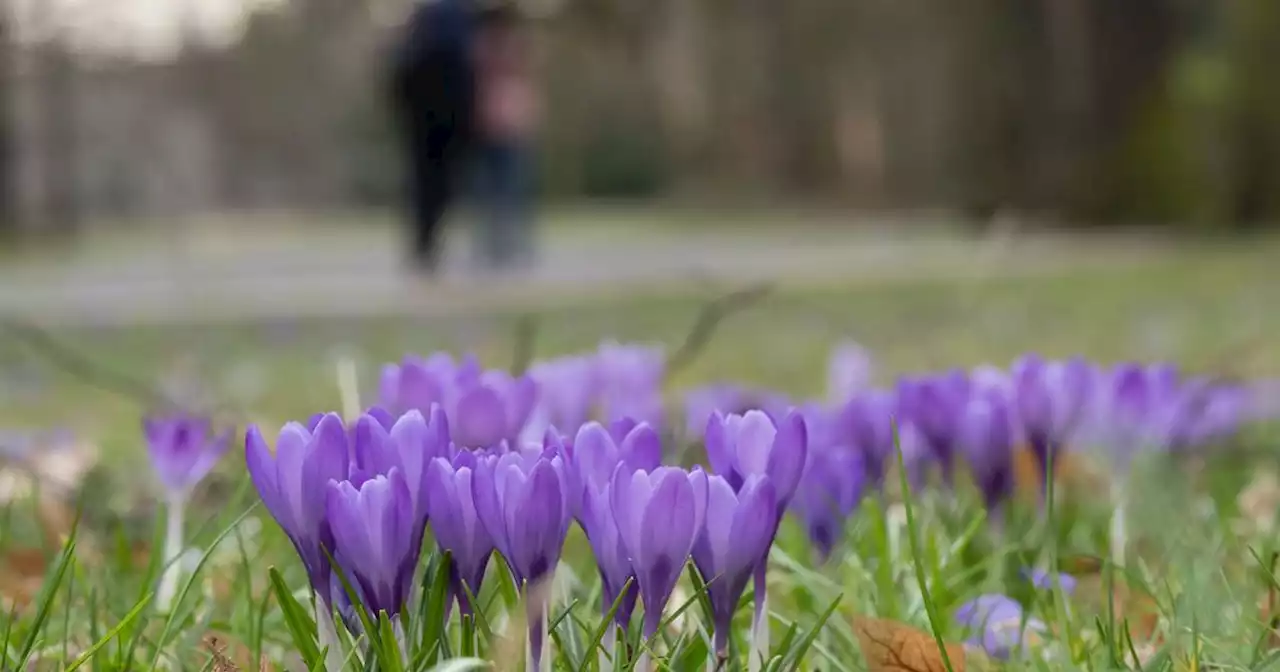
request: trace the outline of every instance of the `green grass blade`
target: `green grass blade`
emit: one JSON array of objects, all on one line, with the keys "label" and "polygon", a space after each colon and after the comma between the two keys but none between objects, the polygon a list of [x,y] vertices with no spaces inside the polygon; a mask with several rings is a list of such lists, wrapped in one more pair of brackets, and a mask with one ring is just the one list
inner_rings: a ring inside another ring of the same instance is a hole
[{"label": "green grass blade", "polygon": [[922,557],[920,551],[911,498],[911,492],[896,422],[893,427],[895,451],[897,455],[900,485],[902,489],[909,546],[912,555],[915,574],[922,596],[931,631],[938,647],[943,664],[947,672],[954,672],[954,668],[941,634],[941,620],[930,594]]},{"label": "green grass blade", "polygon": [[323,665],[324,659],[317,643],[316,624],[293,596],[277,568],[273,566],[268,569],[271,586],[294,644],[306,665],[310,668],[318,663]]},{"label": "green grass blade", "polygon": [[831,616],[835,613],[843,599],[843,593],[835,598],[810,629],[798,642],[795,648],[790,651],[783,651],[783,655],[791,661],[791,670],[798,672],[801,664],[812,646],[825,627]]},{"label": "green grass blade", "polygon": [[379,669],[388,672],[404,672],[404,661],[402,657],[399,641],[389,615],[384,611],[380,610],[378,623],[379,633],[379,639],[382,645]]},{"label": "green grass blade", "polygon": [[[704,586],[704,590],[695,592],[695,594],[685,600],[679,607],[664,618],[660,623],[658,629],[658,633],[662,633],[666,631],[675,620],[681,616],[684,612],[701,599],[705,599],[706,594]],[[692,568],[691,561],[686,567]]]},{"label": "green grass blade", "polygon": [[[420,633],[418,641],[419,652],[433,649],[440,650],[438,644],[444,640],[447,634],[445,616],[449,598],[448,585],[452,562],[451,555],[447,552],[441,554],[435,563],[433,572],[428,574],[430,581],[424,591],[417,628]],[[426,663],[435,663],[435,660],[427,660]]]},{"label": "green grass blade", "polygon": [[85,651],[67,668],[65,672],[72,672],[86,663],[101,649],[131,625],[138,617],[151,603],[152,595],[148,594],[145,598],[134,606],[115,627],[110,630]]},{"label": "green grass blade", "polygon": [[36,614],[26,638],[18,651],[17,659],[19,669],[25,668],[42,635],[43,629],[50,615],[55,600],[68,571],[74,559],[75,539],[79,519],[73,526],[70,536],[64,547],[52,572],[52,579],[46,578],[41,590],[41,596],[37,604]]},{"label": "green grass blade", "polygon": [[[173,633],[175,624],[179,622],[182,614],[182,607],[213,553],[225,538],[236,529],[239,524],[256,509],[256,502],[234,519],[230,525],[223,529],[211,544],[206,548],[193,572],[187,578],[171,606],[160,636],[156,643],[156,650],[152,663],[153,668],[157,665],[164,649]],[[180,561],[179,557],[174,562]]]},{"label": "green grass blade", "polygon": [[596,653],[603,650],[603,643],[605,635],[610,632],[617,614],[628,592],[635,589],[633,576],[627,580],[609,610],[595,630],[591,634],[589,645],[584,655],[578,672],[587,672]]}]

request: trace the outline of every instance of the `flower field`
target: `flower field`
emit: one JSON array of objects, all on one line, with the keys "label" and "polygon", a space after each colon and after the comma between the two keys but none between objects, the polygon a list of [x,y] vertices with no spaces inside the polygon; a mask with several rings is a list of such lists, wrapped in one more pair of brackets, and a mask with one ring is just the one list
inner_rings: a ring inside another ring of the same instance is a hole
[{"label": "flower field", "polygon": [[[45,391],[11,398],[9,412],[52,424],[59,412],[83,418],[75,433],[102,437],[91,447],[46,435],[6,437],[25,472],[7,468],[0,536],[0,669],[764,670],[1263,670],[1277,663],[1275,554],[1277,386],[1266,265],[1210,256],[1204,260],[1093,276],[821,293],[751,289],[703,298],[652,298],[595,310],[363,327],[284,325],[25,340],[27,351],[58,363],[29,383]],[[174,365],[169,354],[204,355],[203,365]]]}]

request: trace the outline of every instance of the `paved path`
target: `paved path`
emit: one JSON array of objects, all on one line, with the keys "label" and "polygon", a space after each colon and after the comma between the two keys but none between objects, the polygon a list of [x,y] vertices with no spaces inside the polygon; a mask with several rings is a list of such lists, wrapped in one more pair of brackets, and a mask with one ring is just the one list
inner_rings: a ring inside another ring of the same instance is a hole
[{"label": "paved path", "polygon": [[1083,264],[1121,264],[1149,253],[1132,245],[1102,245],[1045,236],[1007,240],[961,240],[941,235],[896,235],[882,230],[787,227],[769,230],[716,228],[682,235],[672,230],[651,230],[639,235],[621,230],[557,231],[546,238],[537,267],[518,274],[484,277],[468,270],[465,241],[451,240],[444,278],[428,283],[403,273],[398,235],[390,228],[347,227],[307,231],[241,228],[235,233],[198,232],[147,239],[145,245],[94,245],[97,251],[73,253],[56,261],[29,259],[0,266],[0,318],[20,317],[48,325],[78,326],[251,320],[274,316],[363,316],[442,313],[550,305],[629,292],[697,289],[699,280],[735,284],[766,280],[790,283],[882,281],[923,277],[962,278],[976,275],[1049,272]]}]

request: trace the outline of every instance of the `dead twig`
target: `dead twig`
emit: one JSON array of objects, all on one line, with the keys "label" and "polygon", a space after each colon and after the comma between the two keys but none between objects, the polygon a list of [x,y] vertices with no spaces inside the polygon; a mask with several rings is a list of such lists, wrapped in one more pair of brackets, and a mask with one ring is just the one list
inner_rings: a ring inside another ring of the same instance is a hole
[{"label": "dead twig", "polygon": [[172,402],[150,386],[129,376],[101,365],[66,345],[38,326],[11,319],[0,322],[0,332],[24,344],[58,367],[85,383],[100,389],[132,398],[149,406],[174,407]]},{"label": "dead twig", "polygon": [[668,361],[667,371],[668,375],[675,374],[691,365],[708,345],[720,323],[731,315],[749,308],[757,304],[772,292],[774,288],[771,283],[759,283],[719,297],[708,302],[699,313],[689,333],[679,348]]}]

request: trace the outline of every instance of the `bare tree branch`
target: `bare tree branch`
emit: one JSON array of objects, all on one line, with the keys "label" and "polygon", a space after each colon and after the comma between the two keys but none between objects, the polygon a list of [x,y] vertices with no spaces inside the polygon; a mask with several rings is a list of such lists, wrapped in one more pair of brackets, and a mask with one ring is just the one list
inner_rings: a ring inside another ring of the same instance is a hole
[{"label": "bare tree branch", "polygon": [[16,320],[0,320],[0,333],[31,348],[45,359],[84,383],[97,388],[131,398],[149,407],[175,408],[177,404],[147,384],[99,364],[59,341],[40,327]]},{"label": "bare tree branch", "polygon": [[732,315],[755,306],[774,290],[772,283],[758,283],[719,297],[707,303],[699,313],[692,328],[679,348],[668,361],[667,371],[668,375],[684,370],[698,358],[710,342],[721,322]]}]

